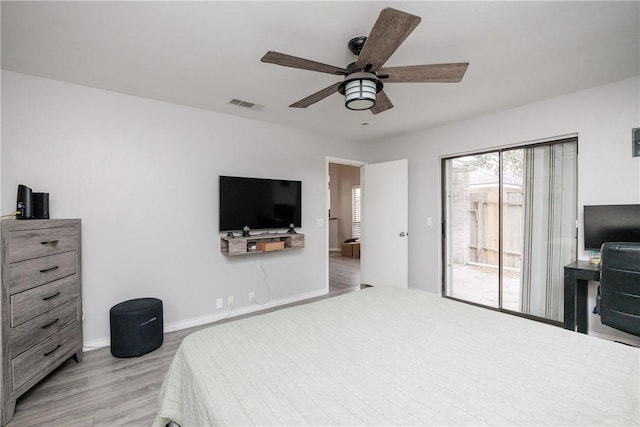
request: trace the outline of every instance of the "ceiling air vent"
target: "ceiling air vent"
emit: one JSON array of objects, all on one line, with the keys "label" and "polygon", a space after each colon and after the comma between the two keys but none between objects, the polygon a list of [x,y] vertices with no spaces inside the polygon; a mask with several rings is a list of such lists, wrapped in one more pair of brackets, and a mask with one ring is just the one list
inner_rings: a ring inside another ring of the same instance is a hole
[{"label": "ceiling air vent", "polygon": [[255,110],[261,110],[265,107],[264,106],[250,102],[242,100],[236,99],[235,98],[230,101],[229,100],[229,104],[235,105],[239,107],[242,107]]}]

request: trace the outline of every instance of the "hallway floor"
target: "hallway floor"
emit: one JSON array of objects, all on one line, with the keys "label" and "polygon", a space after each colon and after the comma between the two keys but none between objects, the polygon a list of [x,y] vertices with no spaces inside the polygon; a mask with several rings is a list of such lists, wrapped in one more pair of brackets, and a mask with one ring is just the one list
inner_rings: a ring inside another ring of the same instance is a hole
[{"label": "hallway floor", "polygon": [[343,257],[339,251],[331,251],[329,254],[329,295],[333,296],[352,291],[357,290],[361,288],[360,263],[360,258]]}]

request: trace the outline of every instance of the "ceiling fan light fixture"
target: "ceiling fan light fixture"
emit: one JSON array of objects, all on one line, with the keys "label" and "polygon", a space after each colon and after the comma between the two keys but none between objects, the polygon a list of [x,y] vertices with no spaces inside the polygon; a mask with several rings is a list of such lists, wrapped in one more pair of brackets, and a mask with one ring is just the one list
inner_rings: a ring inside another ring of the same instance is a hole
[{"label": "ceiling fan light fixture", "polygon": [[345,96],[345,107],[352,110],[368,110],[375,106],[376,100],[376,94],[382,90],[383,86],[382,82],[377,78],[375,74],[367,72],[355,72],[346,76],[345,79],[338,88],[338,92]]},{"label": "ceiling fan light fixture", "polygon": [[345,107],[352,110],[366,110],[371,108],[375,105],[376,99],[376,84],[374,81],[365,79],[358,79],[356,80],[352,80],[346,83],[345,88]]}]

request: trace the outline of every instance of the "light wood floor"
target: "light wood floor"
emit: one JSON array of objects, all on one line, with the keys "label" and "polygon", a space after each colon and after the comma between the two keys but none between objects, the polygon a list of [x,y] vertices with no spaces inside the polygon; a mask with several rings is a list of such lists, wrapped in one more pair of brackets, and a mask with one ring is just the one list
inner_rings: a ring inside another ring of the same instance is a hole
[{"label": "light wood floor", "polygon": [[329,259],[330,264],[329,269],[329,292],[331,296],[360,289],[361,285],[360,266],[360,258],[343,257],[340,252],[329,252]]},{"label": "light wood floor", "polygon": [[[114,359],[107,347],[85,353],[83,361],[79,364],[70,359],[18,400],[14,417],[7,427],[32,426],[149,426],[157,413],[157,396],[165,373],[178,347],[185,336],[210,325],[203,326],[165,334],[163,344],[159,349],[137,358]],[[339,253],[330,253],[330,284],[329,297],[360,289],[359,259],[341,257]],[[320,297],[295,304],[310,302],[325,297]]]}]

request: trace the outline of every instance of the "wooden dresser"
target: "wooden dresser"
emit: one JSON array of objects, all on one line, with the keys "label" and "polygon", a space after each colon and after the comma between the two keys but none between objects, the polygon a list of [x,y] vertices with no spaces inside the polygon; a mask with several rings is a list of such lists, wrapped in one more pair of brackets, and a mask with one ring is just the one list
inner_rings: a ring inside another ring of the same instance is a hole
[{"label": "wooden dresser", "polygon": [[16,399],[71,356],[79,362],[82,358],[81,253],[81,221],[77,219],[58,219],[54,220],[4,220],[0,221],[2,262],[1,267],[2,290],[0,298],[1,308],[1,334],[0,407],[2,426],[10,421],[14,413]]}]

